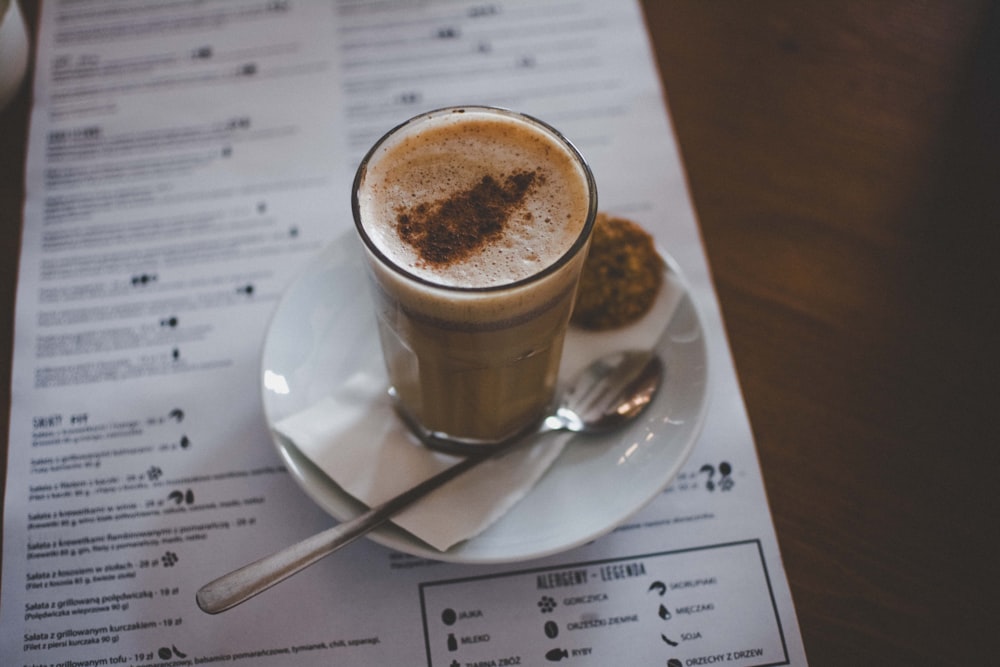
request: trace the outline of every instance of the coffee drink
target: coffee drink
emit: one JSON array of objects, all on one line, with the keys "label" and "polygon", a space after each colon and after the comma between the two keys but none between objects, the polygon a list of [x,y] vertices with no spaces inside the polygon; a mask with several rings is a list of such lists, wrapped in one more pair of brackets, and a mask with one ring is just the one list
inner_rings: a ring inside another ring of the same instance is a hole
[{"label": "coffee drink", "polygon": [[357,171],[352,202],[357,229],[365,244],[375,296],[379,332],[391,384],[400,411],[424,439],[455,448],[497,443],[537,424],[552,400],[564,337],[596,212],[596,191],[590,170],[575,149],[554,130],[539,121],[505,110],[465,106],[421,115],[391,131],[374,146]]}]

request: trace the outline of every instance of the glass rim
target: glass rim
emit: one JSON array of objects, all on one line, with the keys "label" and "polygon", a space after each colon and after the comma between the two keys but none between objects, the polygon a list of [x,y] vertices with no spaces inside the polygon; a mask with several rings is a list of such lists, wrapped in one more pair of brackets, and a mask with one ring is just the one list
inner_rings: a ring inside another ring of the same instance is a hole
[{"label": "glass rim", "polygon": [[[581,252],[588,241],[595,223],[598,209],[596,182],[589,164],[572,142],[553,126],[531,115],[501,107],[485,105],[457,105],[433,109],[416,115],[391,128],[380,137],[367,152],[359,164],[352,184],[351,199],[352,214],[356,228],[367,249],[385,266],[407,279],[431,288],[450,292],[474,294],[499,292],[517,289],[543,279],[559,271]],[[589,195],[587,217],[575,241],[558,259],[537,272],[513,282],[484,286],[463,286],[443,284],[416,274],[391,259],[380,249],[367,232],[361,220],[358,192],[368,166],[380,148],[392,137],[409,126],[449,113],[463,113],[467,111],[502,115],[523,121],[543,131],[565,147],[577,162],[583,173]]]}]

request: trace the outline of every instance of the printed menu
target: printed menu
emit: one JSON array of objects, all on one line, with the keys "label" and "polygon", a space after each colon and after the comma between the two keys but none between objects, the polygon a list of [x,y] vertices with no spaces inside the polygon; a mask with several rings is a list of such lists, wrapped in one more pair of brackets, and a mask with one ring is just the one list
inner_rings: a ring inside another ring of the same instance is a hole
[{"label": "printed menu", "polygon": [[[17,304],[3,542],[0,654],[3,664],[41,667],[107,665],[428,665],[450,667],[517,665],[806,665],[805,656],[749,427],[639,4],[593,0],[429,0],[425,2],[168,1],[54,0],[41,6]],[[274,445],[261,406],[260,353],[274,309],[303,266],[352,229],[349,193],[355,167],[367,148],[389,128],[422,110],[469,103],[510,107],[542,118],[560,129],[585,154],[599,183],[600,209],[639,221],[672,256],[688,282],[707,340],[709,408],[693,453],[663,492],[607,534],[580,547],[534,560],[468,564],[423,558],[364,539],[253,599],[219,615],[206,615],[195,605],[195,593],[206,581],[335,523],[301,488]]]}]

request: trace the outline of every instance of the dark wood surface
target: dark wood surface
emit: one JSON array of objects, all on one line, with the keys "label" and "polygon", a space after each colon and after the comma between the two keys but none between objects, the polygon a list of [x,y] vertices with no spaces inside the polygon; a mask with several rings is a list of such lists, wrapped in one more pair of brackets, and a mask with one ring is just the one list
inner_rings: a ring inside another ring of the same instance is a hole
[{"label": "dark wood surface", "polygon": [[[1000,12],[993,3],[978,1],[685,2],[643,1],[759,453],[768,496],[811,665],[967,665],[996,663],[997,585],[993,534],[1000,522],[994,497],[998,438],[997,343],[1000,231]],[[0,287],[2,403],[9,406],[10,351],[30,85],[0,117],[0,219],[3,229]],[[8,411],[1,417],[5,448]]]},{"label": "dark wood surface", "polygon": [[834,2],[648,2],[644,4],[758,449],[780,543],[810,662],[815,665],[952,665],[999,664],[991,636],[997,620],[996,554],[988,548],[999,524],[991,463],[997,461],[997,373],[1000,200],[1000,12],[987,2],[838,1]]}]

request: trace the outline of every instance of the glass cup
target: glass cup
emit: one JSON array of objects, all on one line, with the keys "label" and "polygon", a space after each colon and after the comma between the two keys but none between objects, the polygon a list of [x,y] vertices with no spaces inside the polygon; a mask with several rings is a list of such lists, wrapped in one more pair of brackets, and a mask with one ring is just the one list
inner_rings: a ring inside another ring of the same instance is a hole
[{"label": "glass cup", "polygon": [[466,106],[423,113],[391,130],[374,144],[359,166],[352,190],[353,219],[365,249],[382,348],[396,409],[421,440],[433,448],[467,454],[524,434],[540,424],[553,400],[563,344],[598,207],[594,177],[582,156],[559,132],[539,120],[504,109]]}]

